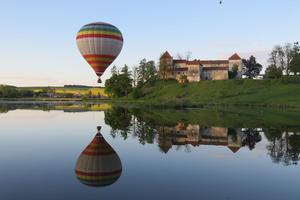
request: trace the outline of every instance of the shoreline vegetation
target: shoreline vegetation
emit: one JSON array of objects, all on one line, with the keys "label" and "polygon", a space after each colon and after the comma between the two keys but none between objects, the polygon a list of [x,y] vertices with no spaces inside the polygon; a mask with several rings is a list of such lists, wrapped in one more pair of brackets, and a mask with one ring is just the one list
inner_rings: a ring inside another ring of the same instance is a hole
[{"label": "shoreline vegetation", "polygon": [[[0,98],[0,103],[41,103],[45,102],[60,103],[96,103],[107,102],[118,105],[149,107],[170,108],[192,108],[215,107],[266,107],[271,108],[294,109],[300,108],[300,78],[296,76],[294,77],[289,77],[273,80],[261,80],[239,79],[219,81],[204,81],[180,84],[175,80],[157,80],[143,84],[139,89],[139,95],[137,98],[132,91],[127,97],[119,97],[109,98],[105,93],[104,88],[93,88],[89,87],[85,88],[51,87],[46,87],[48,91],[54,92],[38,93],[42,90],[46,88],[29,87],[23,88],[8,86],[20,91],[27,89],[27,94],[44,94],[41,96],[35,96],[29,97],[23,96],[5,97]],[[77,95],[70,97],[67,96],[72,93]],[[102,95],[98,97],[98,93]],[[56,94],[54,91],[58,91]]]},{"label": "shoreline vegetation", "polygon": [[121,98],[121,101],[135,102],[137,104],[149,106],[172,107],[196,107],[211,106],[232,107],[236,106],[241,107],[265,107],[288,108],[300,108],[300,78],[295,76],[296,77],[291,77],[274,80],[259,80],[243,79],[235,80],[213,81],[204,81],[182,84],[184,85],[178,84],[175,80],[157,81],[153,84],[146,84],[139,90],[140,97],[136,99],[132,93],[127,97]]}]

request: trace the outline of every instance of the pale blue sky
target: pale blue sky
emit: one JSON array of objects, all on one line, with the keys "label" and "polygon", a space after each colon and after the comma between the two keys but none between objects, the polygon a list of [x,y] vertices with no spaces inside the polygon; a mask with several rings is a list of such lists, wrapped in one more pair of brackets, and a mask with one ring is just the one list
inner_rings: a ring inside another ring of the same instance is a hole
[{"label": "pale blue sky", "polygon": [[[2,29],[0,33],[0,84],[8,84],[20,86],[77,84],[96,85],[96,75],[81,56],[76,46],[75,35],[82,25],[90,22],[101,21],[112,23],[120,29],[124,38],[124,45],[120,55],[113,64],[121,68],[125,63],[131,66],[138,63],[141,58],[157,60],[162,52],[167,50],[174,55],[178,53],[183,54],[188,51],[192,51],[192,58],[203,59],[225,59],[235,52],[239,53],[243,57],[247,57],[252,54],[257,57],[259,62],[265,65],[268,53],[274,45],[300,40],[300,1],[296,0],[223,0],[223,5],[219,5],[217,0],[187,0],[183,1],[169,0],[153,0],[145,1],[137,0],[103,1],[99,0],[91,1],[60,1],[56,0],[46,1],[10,1],[0,1],[0,25]],[[103,79],[110,76],[110,69],[108,69]]]}]

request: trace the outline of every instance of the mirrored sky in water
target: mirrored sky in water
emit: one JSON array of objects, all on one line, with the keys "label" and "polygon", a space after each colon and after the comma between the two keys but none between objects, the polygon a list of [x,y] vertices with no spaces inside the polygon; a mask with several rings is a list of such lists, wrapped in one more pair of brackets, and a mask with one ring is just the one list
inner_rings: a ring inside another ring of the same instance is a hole
[{"label": "mirrored sky in water", "polygon": [[[240,127],[225,127],[203,124],[191,123],[187,120],[173,121],[176,123],[158,124],[149,114],[145,114],[141,111],[137,112],[115,113],[111,110],[94,112],[75,112],[28,110],[15,110],[0,114],[0,199],[97,199],[101,198],[116,199],[210,199],[298,199],[300,195],[298,187],[300,182],[300,170],[299,165],[292,161],[287,164],[282,161],[276,163],[272,160],[271,151],[279,158],[279,154],[293,151],[295,155],[299,146],[299,129],[293,127],[293,131],[284,132],[279,136],[270,133],[270,128],[254,129],[259,133],[247,133],[247,129]],[[77,179],[81,178],[94,184],[103,184],[103,180],[113,180],[108,187],[90,187]],[[95,138],[99,124],[102,128],[100,132],[104,140]],[[287,152],[277,150],[283,145],[287,145]],[[235,146],[236,152],[229,148],[230,144]],[[251,151],[248,144],[255,141]],[[119,174],[108,174],[109,169],[112,173],[118,170]],[[167,151],[163,151],[164,144],[168,146]],[[128,115],[131,123],[125,123]],[[81,170],[80,177],[75,170]]]}]

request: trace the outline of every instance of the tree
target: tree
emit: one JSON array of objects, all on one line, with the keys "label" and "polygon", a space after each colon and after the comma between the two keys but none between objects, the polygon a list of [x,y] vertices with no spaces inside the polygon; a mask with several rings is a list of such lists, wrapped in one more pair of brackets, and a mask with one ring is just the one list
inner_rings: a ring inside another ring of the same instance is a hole
[{"label": "tree", "polygon": [[149,80],[154,78],[156,76],[157,72],[154,61],[147,61],[146,59],[142,59],[140,62],[140,63],[137,70],[137,75],[138,85],[143,84]]},{"label": "tree", "polygon": [[188,84],[188,79],[186,75],[180,75],[179,83],[183,86],[185,87],[186,85],[187,82]]},{"label": "tree", "polygon": [[106,110],[104,113],[105,117],[104,118],[105,123],[109,125],[111,128],[111,133],[114,137],[118,131],[121,135],[125,140],[127,138],[128,133],[130,133],[130,128],[132,124],[131,122],[132,120],[132,116],[128,109],[127,109],[120,107],[112,107],[112,109]]},{"label": "tree", "polygon": [[236,64],[235,63],[231,70],[228,71],[229,79],[235,79],[238,73],[238,65]]},{"label": "tree", "polygon": [[111,68],[111,74],[114,75],[114,74],[118,74],[118,72],[115,65]]},{"label": "tree", "polygon": [[242,141],[242,146],[248,146],[250,150],[253,150],[255,147],[256,143],[260,142],[261,140],[262,139],[260,134],[257,128],[246,128],[241,132],[243,132]]},{"label": "tree", "polygon": [[269,65],[265,72],[266,78],[271,79],[278,79],[282,77],[282,68],[279,68],[274,65]]},{"label": "tree", "polygon": [[296,42],[293,44],[288,43],[283,46],[277,45],[275,46],[270,54],[270,58],[268,60],[273,69],[276,68],[280,68],[286,75],[290,75],[291,69],[291,63],[294,57],[299,53],[300,47],[298,42]]},{"label": "tree", "polygon": [[176,57],[178,60],[183,60],[183,56],[179,53],[178,54],[177,52]]},{"label": "tree", "polygon": [[300,53],[296,53],[293,58],[290,64],[290,69],[295,75],[299,74],[300,76]]},{"label": "tree", "polygon": [[12,86],[0,85],[0,97],[3,98],[14,98],[18,96],[18,91],[16,87]]},{"label": "tree", "polygon": [[141,84],[143,84],[145,82],[146,78],[146,64],[147,62],[145,58],[141,60],[139,64],[138,68],[137,72],[138,70],[138,85]]},{"label": "tree", "polygon": [[132,72],[132,78],[133,82],[131,83],[133,83],[133,87],[136,87],[138,82],[138,67],[134,66]]},{"label": "tree", "polygon": [[115,74],[112,74],[111,78],[107,79],[105,82],[105,91],[108,95],[113,97],[114,96],[118,96],[117,94],[119,93],[117,89],[117,76],[119,75]]},{"label": "tree", "polygon": [[288,75],[290,75],[291,69],[291,62],[295,56],[299,53],[300,47],[298,42],[296,42],[293,44],[288,43],[283,47],[286,58],[286,64],[285,73]]},{"label": "tree", "polygon": [[191,59],[192,53],[193,52],[187,51],[185,54],[185,59],[188,61]]},{"label": "tree", "polygon": [[121,69],[121,73],[126,75],[127,76],[131,76],[131,72],[129,70],[127,65],[125,64],[123,68]]},{"label": "tree", "polygon": [[146,80],[145,80],[146,82],[150,81],[155,80],[157,73],[157,69],[156,69],[154,61],[148,61],[146,64],[146,78],[145,76]]},{"label": "tree", "polygon": [[279,129],[269,129],[265,131],[265,136],[267,139],[269,143],[267,146],[268,153],[271,157],[273,162],[276,163],[281,163],[284,165],[288,165],[297,164],[300,159],[300,135],[295,132],[278,130]]},{"label": "tree", "polygon": [[121,88],[122,88],[121,92],[122,90],[122,95],[123,95],[127,96],[129,92],[130,92],[132,88],[132,84],[131,73],[128,69],[128,66],[125,64],[123,68],[121,70],[121,74],[119,76],[119,82]]},{"label": "tree", "polygon": [[251,57],[247,60],[248,59],[244,59],[242,60],[244,65],[244,74],[247,78],[252,79],[258,75],[259,75],[259,74],[262,69],[262,65],[256,62],[256,58],[253,56],[249,56]]},{"label": "tree", "polygon": [[105,89],[106,93],[113,97],[118,97],[127,96],[128,94],[132,89],[132,82],[131,75],[128,69],[128,66],[126,65],[122,68],[121,73],[113,73],[112,77],[111,78],[106,80],[105,85]]}]

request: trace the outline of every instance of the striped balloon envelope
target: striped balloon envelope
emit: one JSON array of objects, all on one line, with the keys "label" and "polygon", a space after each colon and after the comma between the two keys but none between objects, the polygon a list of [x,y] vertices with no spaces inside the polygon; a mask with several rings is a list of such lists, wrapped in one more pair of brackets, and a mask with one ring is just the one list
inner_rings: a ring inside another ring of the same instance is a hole
[{"label": "striped balloon envelope", "polygon": [[122,48],[123,44],[123,39],[122,34],[118,28],[108,23],[100,22],[95,22],[97,23],[92,23],[85,25],[81,28],[77,34],[76,39],[79,50],[85,59],[88,63],[93,69],[99,78],[97,82],[102,83],[100,78],[104,72],[115,59],[119,54]]},{"label": "striped balloon envelope", "polygon": [[96,135],[92,141],[85,149],[81,154],[78,159],[76,165],[75,173],[78,180],[82,183],[89,186],[100,187],[111,185],[117,181],[121,175],[122,171],[122,166],[121,161],[119,157],[112,147],[107,143],[100,132],[98,131]]}]

